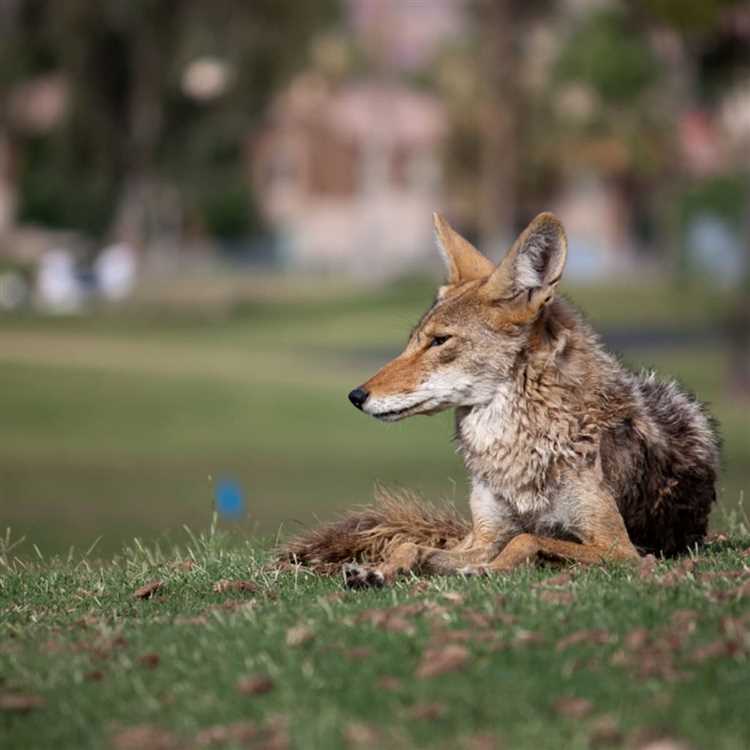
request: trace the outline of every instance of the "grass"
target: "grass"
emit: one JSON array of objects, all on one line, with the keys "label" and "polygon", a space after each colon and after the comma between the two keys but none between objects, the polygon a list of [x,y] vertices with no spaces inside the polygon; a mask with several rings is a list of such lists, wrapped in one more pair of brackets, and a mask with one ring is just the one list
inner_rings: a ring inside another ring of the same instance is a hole
[{"label": "grass", "polygon": [[[344,592],[338,580],[269,571],[267,547],[257,537],[291,530],[370,498],[374,481],[409,486],[431,498],[450,497],[462,506],[467,493],[463,469],[450,444],[451,415],[385,426],[355,413],[345,400],[346,391],[366,378],[399,346],[431,296],[431,288],[415,283],[356,293],[275,283],[237,288],[234,304],[216,290],[200,298],[200,286],[174,290],[168,308],[145,297],[138,309],[74,318],[4,317],[0,323],[0,528],[11,526],[20,543],[0,542],[0,734],[3,748],[185,748],[224,739],[224,746],[331,748],[350,746],[454,748],[640,746],[648,735],[681,738],[701,747],[733,749],[750,745],[745,701],[750,687],[749,535],[739,502],[750,481],[750,437],[745,410],[726,394],[726,353],[718,346],[623,351],[626,361],[676,375],[710,404],[724,426],[725,463],[714,527],[728,529],[732,538],[698,552],[696,565],[660,562],[653,575],[619,567],[574,571],[570,579],[552,579],[558,571],[531,568],[493,579],[405,579],[386,591]],[[578,290],[573,294],[600,327],[707,329],[725,315],[725,301],[703,290],[613,287]],[[224,475],[238,479],[246,495],[248,518],[209,532],[214,483]],[[252,581],[256,590],[213,590],[224,579]],[[155,579],[164,585],[152,598],[137,599],[133,591]],[[425,665],[449,667],[451,671],[422,678]],[[184,542],[183,523],[199,531]]]},{"label": "grass", "polygon": [[[47,554],[65,552],[72,544],[83,550],[100,537],[97,555],[113,555],[133,536],[165,542],[183,524],[205,530],[213,510],[215,481],[232,476],[243,486],[248,513],[241,530],[266,535],[308,524],[357,503],[370,501],[374,482],[409,486],[432,498],[448,497],[463,505],[467,492],[464,470],[451,445],[451,414],[385,426],[355,413],[346,400],[345,393],[373,373],[403,343],[409,329],[432,297],[432,285],[413,282],[378,290],[354,291],[276,282],[264,283],[220,314],[185,304],[178,309],[150,306],[75,318],[0,317],[0,525],[27,539],[17,552],[29,556],[35,543]],[[624,351],[633,366],[650,365],[680,378],[712,404],[724,427],[727,463],[720,487],[724,506],[733,508],[750,482],[750,433],[743,411],[724,392],[726,356],[719,346]],[[703,289],[684,294],[666,287],[619,287],[572,290],[599,328],[675,324],[698,330],[716,323],[726,302]],[[185,298],[197,299],[197,290],[190,287]]]},{"label": "grass", "polygon": [[[278,573],[264,565],[268,556],[255,545],[227,546],[218,536],[193,537],[182,550],[161,551],[137,543],[104,568],[75,557],[33,563],[13,560],[10,550],[0,554],[0,710],[3,748],[185,748],[211,746],[290,747],[577,748],[641,745],[648,737],[665,737],[719,750],[747,747],[750,740],[746,703],[750,687],[750,577],[746,526],[729,539],[700,550],[692,563],[659,563],[652,574],[625,567],[575,569],[560,578],[558,570],[528,568],[490,579],[437,578],[419,582],[409,578],[384,591],[345,592],[338,580],[314,577],[301,571]],[[213,590],[224,579],[253,581],[258,591]],[[133,591],[156,579],[164,585],[150,599],[137,599]],[[6,710],[11,698],[29,711]],[[425,663],[440,672],[432,677],[425,673]]]}]

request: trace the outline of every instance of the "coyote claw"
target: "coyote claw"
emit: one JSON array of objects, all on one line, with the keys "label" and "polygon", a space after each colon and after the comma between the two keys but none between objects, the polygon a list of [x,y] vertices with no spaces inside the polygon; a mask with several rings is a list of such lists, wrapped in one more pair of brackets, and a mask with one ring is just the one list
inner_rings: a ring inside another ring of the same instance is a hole
[{"label": "coyote claw", "polygon": [[377,588],[382,588],[385,583],[385,579],[383,575],[380,571],[362,565],[352,564],[348,564],[343,567],[344,582],[346,587],[352,589]]}]

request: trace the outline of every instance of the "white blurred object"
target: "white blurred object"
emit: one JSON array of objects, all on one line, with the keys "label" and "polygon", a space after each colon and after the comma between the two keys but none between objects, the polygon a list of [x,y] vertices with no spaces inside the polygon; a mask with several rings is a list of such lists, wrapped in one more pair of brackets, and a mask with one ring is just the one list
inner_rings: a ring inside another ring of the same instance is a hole
[{"label": "white blurred object", "polygon": [[94,263],[94,271],[96,282],[96,287],[103,297],[112,301],[119,301],[125,299],[133,289],[136,275],[136,255],[134,249],[128,243],[117,243],[103,249]]},{"label": "white blurred object", "polygon": [[60,247],[46,251],[40,258],[37,279],[37,291],[41,305],[50,311],[58,313],[74,312],[79,309],[83,300],[83,291],[75,273],[75,265],[72,253]]},{"label": "white blurred object", "polygon": [[188,96],[199,101],[209,101],[217,98],[224,94],[230,85],[232,77],[232,67],[225,61],[216,57],[206,56],[194,60],[187,65],[182,75],[182,90]]}]

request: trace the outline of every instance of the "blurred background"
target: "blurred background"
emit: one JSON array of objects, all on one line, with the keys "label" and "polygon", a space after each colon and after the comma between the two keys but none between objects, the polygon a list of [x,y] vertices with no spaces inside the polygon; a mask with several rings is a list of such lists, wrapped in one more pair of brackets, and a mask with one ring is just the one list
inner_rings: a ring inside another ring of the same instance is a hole
[{"label": "blurred background", "polygon": [[0,0],[0,529],[10,527],[20,555],[85,550],[99,539],[95,554],[107,557],[133,538],[179,540],[183,523],[199,532],[217,511],[222,527],[264,535],[290,532],[371,497],[375,482],[403,485],[465,505],[466,478],[452,445],[450,414],[386,426],[354,412],[345,395],[400,349],[412,324],[431,300],[441,269],[432,241],[431,212],[438,209],[495,260],[529,219],[542,209],[558,212],[570,235],[569,266],[564,287],[628,364],[670,372],[710,403],[723,424],[725,459],[716,529],[739,510],[750,475],[750,4],[728,0],[313,0],[129,0]]}]

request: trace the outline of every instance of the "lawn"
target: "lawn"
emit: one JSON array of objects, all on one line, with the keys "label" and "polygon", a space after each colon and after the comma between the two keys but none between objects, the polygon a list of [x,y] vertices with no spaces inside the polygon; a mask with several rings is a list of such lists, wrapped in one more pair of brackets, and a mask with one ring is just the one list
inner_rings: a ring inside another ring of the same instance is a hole
[{"label": "lawn", "polygon": [[[66,318],[0,317],[0,529],[11,526],[14,538],[27,537],[18,554],[34,555],[34,543],[44,555],[65,552],[71,544],[84,551],[98,539],[97,556],[111,556],[133,537],[164,541],[184,524],[203,531],[213,515],[215,484],[226,476],[240,483],[245,496],[246,518],[230,523],[244,532],[271,535],[315,522],[351,505],[369,501],[375,482],[410,486],[430,498],[450,498],[463,506],[467,490],[463,468],[451,444],[452,418],[449,414],[386,426],[353,411],[345,394],[372,374],[403,343],[410,328],[432,298],[432,285],[408,282],[379,291],[268,281],[237,291],[232,307],[200,304],[199,286],[158,302],[147,296],[137,308],[95,316]],[[722,422],[725,439],[725,468],[720,489],[724,508],[734,508],[750,482],[750,431],[744,411],[725,394],[726,356],[719,344],[707,346],[703,337],[696,346],[626,350],[623,356],[635,366],[653,365],[680,378],[711,404]],[[689,292],[633,286],[572,290],[598,327],[611,330],[673,327],[699,331],[716,324],[725,300],[700,288]]]},{"label": "lawn", "polygon": [[[607,330],[682,329],[700,334],[675,346],[649,345],[621,352],[633,366],[652,365],[676,376],[710,402],[724,429],[725,464],[713,526],[730,534],[684,561],[634,569],[528,569],[490,579],[404,579],[387,591],[346,592],[338,580],[269,569],[269,540],[370,498],[375,481],[403,485],[465,506],[465,475],[451,444],[451,415],[384,425],[353,411],[345,395],[397,350],[432,295],[428,285],[413,283],[370,291],[270,282],[236,289],[232,304],[203,299],[189,284],[166,300],[144,296],[137,307],[85,318],[0,317],[0,527],[12,528],[0,547],[0,743],[3,748],[101,748],[160,750],[211,746],[283,748],[390,747],[479,748],[641,747],[658,736],[689,741],[694,747],[733,748],[750,746],[750,723],[745,706],[750,689],[750,537],[740,501],[750,482],[750,436],[746,408],[727,396],[725,350],[706,336],[725,312],[725,301],[703,290],[620,287],[572,290],[596,324]],[[243,488],[247,513],[239,522],[221,519],[210,533],[216,483],[228,476]],[[152,596],[135,592],[157,580]]]},{"label": "lawn", "polygon": [[602,569],[526,569],[488,579],[402,579],[390,590],[345,592],[339,579],[316,578],[302,571],[273,572],[256,544],[228,547],[220,538],[186,539],[182,550],[161,551],[137,545],[103,568],[76,557],[42,564],[11,562],[12,552],[0,553],[0,731],[3,749],[112,747],[116,750],[163,750],[206,747],[299,748],[379,747],[486,748],[644,748],[657,739],[673,741],[657,747],[734,750],[750,746],[747,697],[750,692],[750,536],[740,525],[728,539],[716,541],[684,561]]}]

